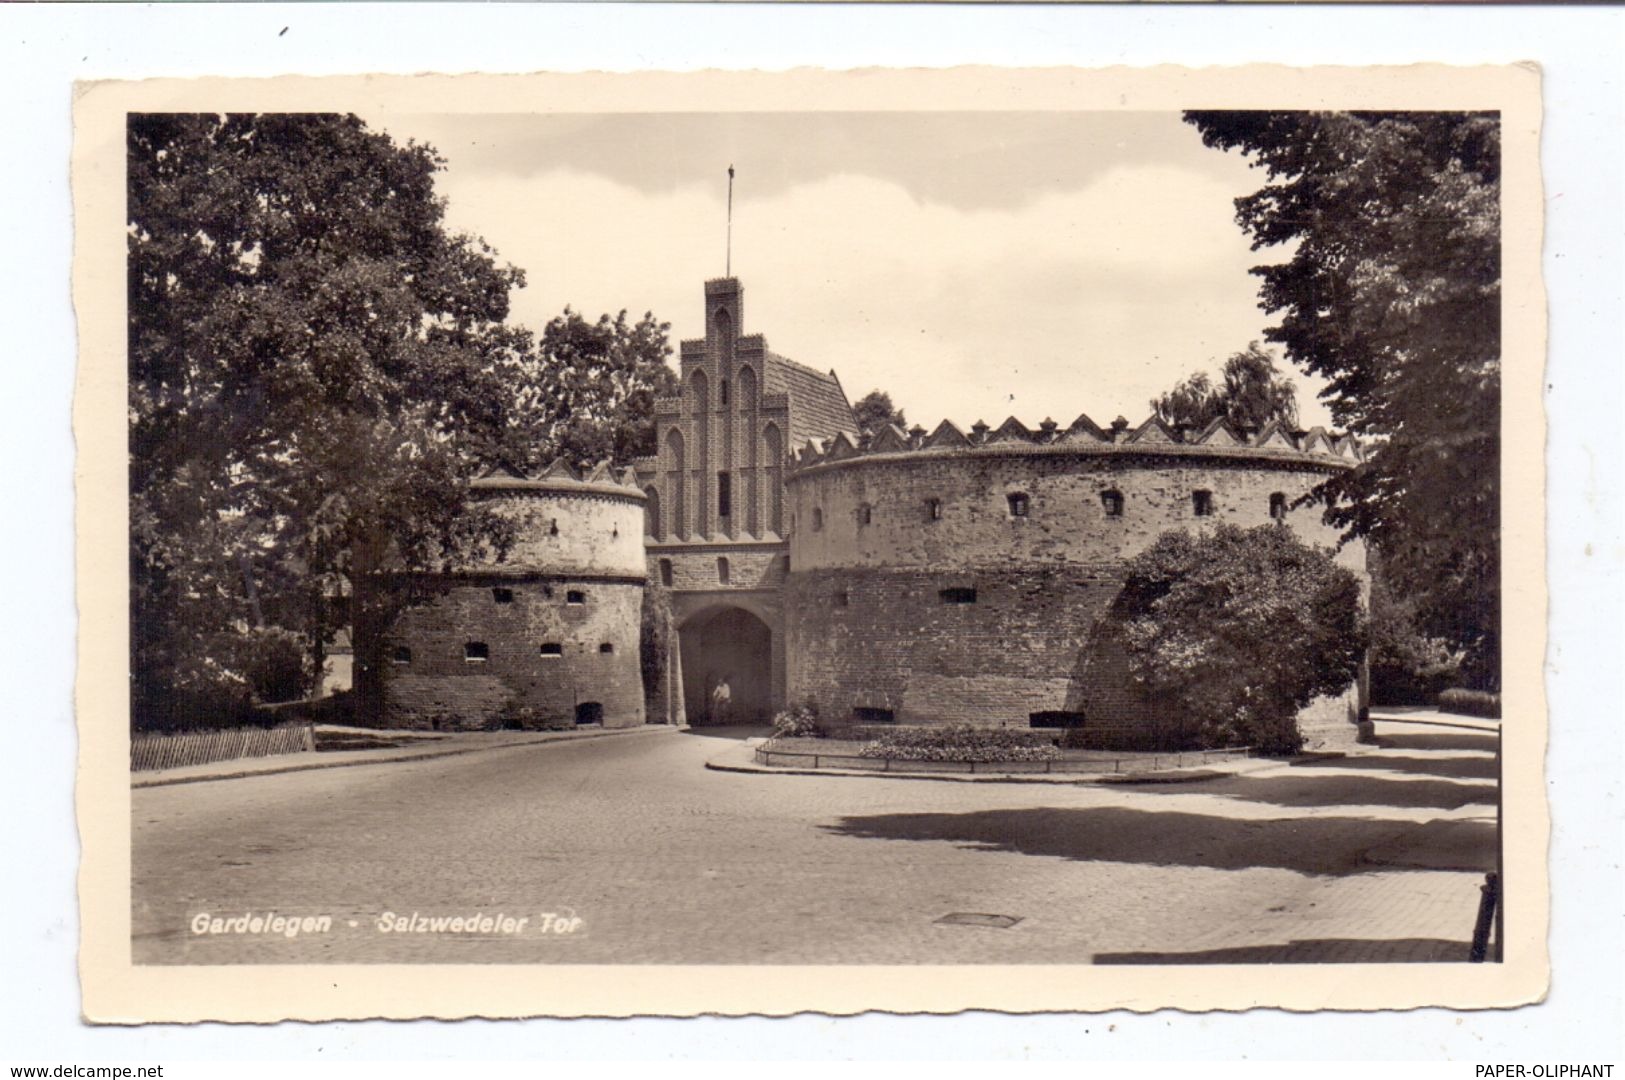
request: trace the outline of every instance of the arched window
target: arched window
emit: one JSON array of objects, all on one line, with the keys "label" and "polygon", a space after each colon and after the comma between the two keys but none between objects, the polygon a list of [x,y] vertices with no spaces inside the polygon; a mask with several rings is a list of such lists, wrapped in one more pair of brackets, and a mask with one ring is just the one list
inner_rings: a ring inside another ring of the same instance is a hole
[{"label": "arched window", "polygon": [[813,508],[812,529],[819,532],[823,527],[823,514],[821,508]]},{"label": "arched window", "polygon": [[930,498],[925,501],[925,514],[926,520],[934,522],[942,520],[943,514],[943,505],[941,500],[936,498]]},{"label": "arched window", "polygon": [[729,381],[725,378],[720,381],[719,402],[720,406],[727,407],[730,403],[730,386]]},{"label": "arched window", "polygon": [[1122,517],[1124,512],[1124,498],[1121,492],[1114,490],[1108,490],[1101,493],[1101,498],[1104,511],[1107,517]]},{"label": "arched window", "polygon": [[1030,507],[1029,497],[1026,493],[1015,492],[1007,495],[1007,499],[1010,516],[1019,518],[1028,516]]},{"label": "arched window", "polygon": [[716,561],[717,577],[719,584],[726,585],[730,584],[731,578],[731,571],[729,561],[727,557],[718,557]]},{"label": "arched window", "polygon": [[1287,501],[1284,493],[1276,492],[1269,495],[1269,513],[1271,518],[1278,522],[1284,521],[1287,515]]},{"label": "arched window", "polygon": [[669,558],[661,558],[658,563],[660,579],[663,586],[670,587],[673,583],[673,573],[672,560]]}]

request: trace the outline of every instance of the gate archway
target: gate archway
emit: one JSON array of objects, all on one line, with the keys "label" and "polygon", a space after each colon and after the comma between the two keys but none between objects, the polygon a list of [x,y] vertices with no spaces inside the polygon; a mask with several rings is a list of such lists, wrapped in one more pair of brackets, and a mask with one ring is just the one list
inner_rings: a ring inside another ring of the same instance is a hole
[{"label": "gate archway", "polygon": [[684,620],[678,629],[683,677],[684,703],[689,724],[721,723],[714,713],[713,695],[719,683],[725,681],[729,688],[729,723],[767,723],[772,717],[772,630],[762,619],[740,607],[726,606],[705,609]]}]

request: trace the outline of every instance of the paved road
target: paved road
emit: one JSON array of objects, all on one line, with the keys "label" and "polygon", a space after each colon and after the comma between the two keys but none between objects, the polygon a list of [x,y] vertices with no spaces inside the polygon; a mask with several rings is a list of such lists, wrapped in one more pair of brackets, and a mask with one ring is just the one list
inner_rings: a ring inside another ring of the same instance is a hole
[{"label": "paved road", "polygon": [[[637,963],[997,963],[1459,959],[1466,950],[1483,870],[1493,866],[1495,763],[1489,738],[1475,733],[1416,734],[1394,728],[1393,747],[1357,758],[1189,784],[1141,786],[974,784],[871,778],[739,775],[702,768],[725,744],[714,735],[658,733],[369,767],[324,770],[134,790],[134,955],[138,963],[478,962]],[[329,932],[194,934],[195,919],[248,914],[331,918]],[[518,932],[380,932],[382,913],[431,918],[505,915],[529,920]],[[951,912],[1018,917],[1011,928],[937,923]],[[572,933],[543,932],[543,915],[579,920]]]}]

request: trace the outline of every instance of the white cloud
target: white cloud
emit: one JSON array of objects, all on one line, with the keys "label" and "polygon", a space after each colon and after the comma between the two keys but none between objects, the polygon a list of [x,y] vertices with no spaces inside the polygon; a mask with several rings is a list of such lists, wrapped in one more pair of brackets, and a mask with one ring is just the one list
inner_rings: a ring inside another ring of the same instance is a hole
[{"label": "white cloud", "polygon": [[[1119,413],[1139,421],[1149,398],[1261,336],[1268,319],[1256,307],[1257,280],[1245,271],[1261,259],[1231,220],[1234,190],[1216,178],[1172,167],[1144,165],[1111,168],[1077,191],[1049,193],[1018,208],[966,211],[914,198],[896,182],[860,175],[839,175],[791,186],[771,198],[735,200],[733,266],[746,288],[745,331],[764,333],[773,349],[819,368],[834,368],[853,399],[874,387],[886,388],[915,421],[998,422],[1011,413],[1032,424],[1049,415],[1064,424],[1085,411],[1103,423]],[[595,174],[559,169],[526,178],[488,173],[457,174],[455,167],[440,177],[452,226],[481,234],[527,272],[530,286],[515,298],[515,319],[536,329],[568,303],[590,316],[624,307],[672,321],[674,340],[702,333],[701,282],[724,272],[724,191],[689,185],[662,193],[643,193]],[[1298,375],[1305,423],[1326,422],[1307,379]]]}]

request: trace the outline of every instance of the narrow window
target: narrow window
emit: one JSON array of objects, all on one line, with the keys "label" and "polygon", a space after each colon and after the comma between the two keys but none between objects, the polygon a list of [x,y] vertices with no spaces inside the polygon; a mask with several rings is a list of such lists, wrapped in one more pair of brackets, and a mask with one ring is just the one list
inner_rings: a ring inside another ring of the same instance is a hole
[{"label": "narrow window", "polygon": [[731,571],[729,561],[727,557],[717,557],[717,578],[719,583],[723,585],[730,584],[731,576]]},{"label": "narrow window", "polygon": [[392,663],[399,664],[410,664],[412,661],[412,651],[409,647],[401,646],[397,646],[392,650],[391,659]]},{"label": "narrow window", "polygon": [[943,514],[942,500],[935,498],[926,499],[925,505],[926,513],[926,520],[931,521],[941,521]]},{"label": "narrow window", "polygon": [[1011,517],[1024,517],[1028,516],[1030,505],[1029,496],[1024,493],[1011,493],[1007,497]]},{"label": "narrow window", "polygon": [[1192,503],[1194,515],[1200,517],[1211,516],[1213,512],[1213,503],[1212,492],[1207,490],[1197,490],[1192,492]]},{"label": "narrow window", "polygon": [[549,535],[554,536],[559,535],[559,529],[556,517],[555,519],[550,519],[549,531]]},{"label": "narrow window", "polygon": [[465,662],[472,663],[485,663],[489,658],[489,648],[487,643],[475,641],[465,643]]},{"label": "narrow window", "polygon": [[872,522],[872,507],[868,504],[862,504],[858,510],[858,523],[860,526],[869,526]]},{"label": "narrow window", "polygon": [[718,475],[718,499],[717,504],[719,517],[729,517],[731,513],[731,473],[721,471]]},{"label": "narrow window", "polygon": [[492,593],[494,602],[500,604],[511,604],[514,600],[514,593],[511,588],[499,587],[494,587]]},{"label": "narrow window", "polygon": [[614,648],[613,643],[605,642],[600,644],[599,649],[599,654],[614,654]]},{"label": "narrow window", "polygon": [[566,605],[581,605],[585,603],[585,592],[578,590],[567,590],[566,595]]},{"label": "narrow window", "polygon": [[1084,726],[1085,720],[1084,714],[1079,711],[1048,710],[1029,713],[1029,725],[1033,728],[1075,728]]},{"label": "narrow window", "polygon": [[833,597],[833,603],[835,607],[845,608],[849,606],[850,602],[849,591],[842,590],[835,593]]},{"label": "narrow window", "polygon": [[672,561],[668,558],[661,558],[658,565],[661,584],[669,588],[673,583],[673,574]]},{"label": "narrow window", "polygon": [[1119,491],[1113,490],[1101,492],[1101,499],[1106,516],[1111,517],[1123,517],[1124,505],[1124,497]]},{"label": "narrow window", "polygon": [[563,657],[562,643],[552,642],[540,644],[539,653],[542,657]]},{"label": "narrow window", "polygon": [[728,406],[730,402],[729,381],[723,378],[720,385],[720,405],[724,406]]},{"label": "narrow window", "polygon": [[812,527],[814,531],[820,531],[823,527],[823,514],[821,508],[814,508],[813,515]]},{"label": "narrow window", "polygon": [[1271,518],[1279,522],[1285,520],[1287,513],[1287,502],[1284,493],[1276,492],[1269,495],[1269,513]]},{"label": "narrow window", "polygon": [[977,602],[977,589],[968,587],[953,587],[940,590],[939,595],[942,602],[946,604],[973,604]]}]

